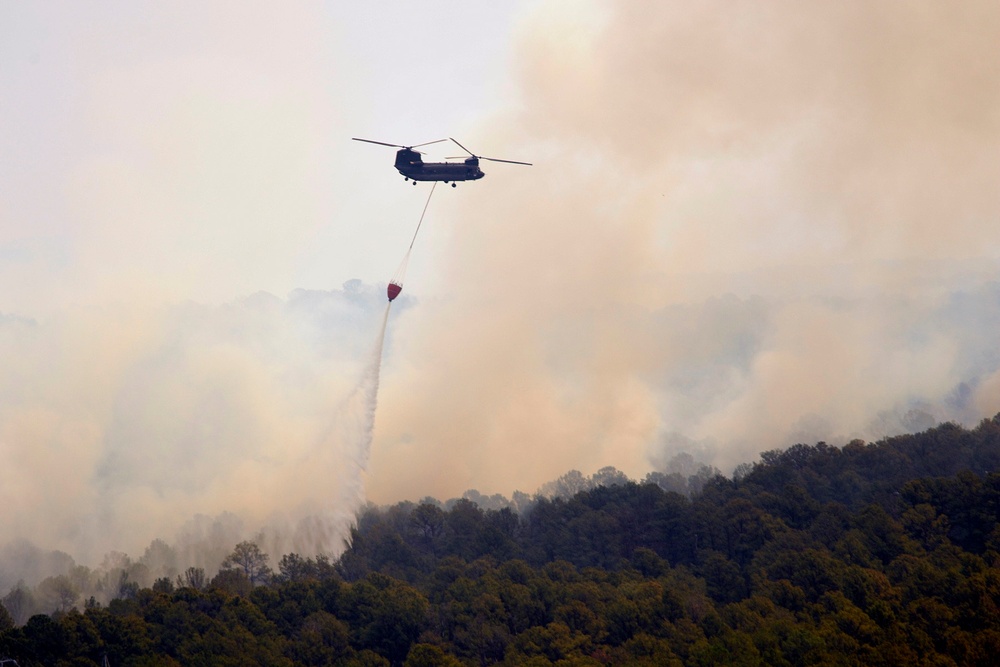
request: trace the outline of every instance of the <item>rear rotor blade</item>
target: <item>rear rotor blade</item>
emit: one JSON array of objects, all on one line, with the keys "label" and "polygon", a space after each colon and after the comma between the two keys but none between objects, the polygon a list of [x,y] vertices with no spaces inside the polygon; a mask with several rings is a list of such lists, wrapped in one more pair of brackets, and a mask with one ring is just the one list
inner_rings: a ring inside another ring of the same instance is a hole
[{"label": "rear rotor blade", "polygon": [[431,144],[438,143],[445,141],[447,141],[447,139],[442,139],[440,140],[436,140],[419,144],[412,146],[406,147],[408,148],[412,148],[429,145]]},{"label": "rear rotor blade", "polygon": [[[486,157],[477,155],[473,153],[458,141],[453,138],[449,139],[464,150],[471,156],[474,158],[492,161],[499,162],[532,166],[531,163]],[[444,158],[447,159],[460,159],[458,158]]]},{"label": "rear rotor blade", "polygon": [[450,138],[450,140],[456,144],[464,150],[471,156],[474,157],[478,157],[470,151],[464,146],[456,140],[454,138]]}]

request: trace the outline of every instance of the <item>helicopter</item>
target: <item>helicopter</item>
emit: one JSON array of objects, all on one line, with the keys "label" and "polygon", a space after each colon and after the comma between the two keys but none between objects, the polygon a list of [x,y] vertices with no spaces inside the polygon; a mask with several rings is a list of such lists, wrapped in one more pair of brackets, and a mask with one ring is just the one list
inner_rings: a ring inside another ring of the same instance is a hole
[{"label": "helicopter", "polygon": [[[441,181],[455,187],[459,181],[476,180],[483,178],[485,174],[479,167],[479,160],[483,160],[531,166],[531,163],[493,158],[475,155],[453,138],[449,139],[470,155],[461,162],[423,162],[420,152],[413,149],[450,140],[444,139],[407,146],[360,138],[352,138],[352,140],[399,148],[394,165],[406,181],[412,181],[415,186],[418,181]],[[448,159],[463,159],[461,158],[444,158]]]}]

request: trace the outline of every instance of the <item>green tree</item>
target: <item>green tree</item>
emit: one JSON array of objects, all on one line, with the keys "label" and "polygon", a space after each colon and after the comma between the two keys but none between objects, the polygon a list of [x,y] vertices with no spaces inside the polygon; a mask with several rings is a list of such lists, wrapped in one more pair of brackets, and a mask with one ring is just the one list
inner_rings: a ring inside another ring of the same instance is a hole
[{"label": "green tree", "polygon": [[34,597],[24,581],[20,580],[2,600],[2,604],[10,614],[16,625],[20,626],[26,623],[30,616],[34,613],[35,605]]},{"label": "green tree", "polygon": [[23,629],[28,658],[40,664],[53,664],[63,656],[67,654],[69,649],[67,633],[49,615],[37,614],[29,618]]},{"label": "green tree", "polygon": [[261,550],[256,543],[249,541],[243,541],[236,545],[233,552],[222,561],[222,569],[236,569],[243,573],[252,586],[260,585],[266,583],[272,575],[272,571],[268,564],[269,556]]},{"label": "green tree", "polygon": [[434,556],[438,555],[440,541],[444,532],[445,518],[444,512],[434,504],[422,503],[415,508],[411,514],[409,520],[412,530],[416,537],[417,544]]},{"label": "green tree", "polygon": [[612,653],[612,664],[633,665],[637,667],[682,667],[683,662],[671,649],[670,642],[641,632],[626,642]]},{"label": "green tree", "polygon": [[15,623],[13,618],[4,605],[0,605],[0,633],[15,627]]},{"label": "green tree", "polygon": [[61,615],[57,621],[64,633],[66,640],[67,657],[71,656],[80,659],[89,659],[95,661],[102,655],[104,644],[97,626],[93,622],[92,618],[75,610]]},{"label": "green tree", "polygon": [[154,650],[154,643],[150,636],[153,628],[142,617],[134,615],[118,615],[105,608],[88,608],[83,615],[90,621],[100,634],[102,654],[106,654],[111,665],[121,665],[129,658],[151,655]]},{"label": "green tree", "polygon": [[242,569],[228,568],[220,570],[212,579],[209,585],[210,589],[225,591],[228,595],[247,596],[252,592],[254,585]]},{"label": "green tree", "polygon": [[75,588],[67,575],[57,575],[43,580],[38,586],[37,590],[38,596],[44,609],[51,610],[67,611],[72,608],[79,596],[79,591]]},{"label": "green tree", "polygon": [[174,585],[172,581],[169,577],[162,577],[155,580],[152,586],[152,590],[155,592],[169,594],[174,591]]},{"label": "green tree", "polygon": [[316,611],[303,619],[300,627],[295,631],[288,649],[288,654],[296,663],[319,666],[335,664],[353,653],[350,644],[350,629],[347,624],[325,611]]},{"label": "green tree", "polygon": [[183,574],[177,576],[177,584],[178,588],[191,588],[196,590],[200,590],[204,589],[207,581],[206,577],[206,573],[204,569],[199,567],[188,567]]},{"label": "green tree", "polygon": [[462,663],[456,658],[448,654],[441,648],[431,644],[422,643],[413,645],[404,663],[404,667],[462,667]]},{"label": "green tree", "polygon": [[373,572],[363,580],[352,584],[341,600],[342,615],[351,625],[354,643],[364,649],[370,649],[396,663],[401,662],[405,657],[425,626],[429,602],[419,591],[390,577]]},{"label": "green tree", "polygon": [[314,562],[309,558],[303,558],[295,553],[290,553],[282,556],[279,562],[279,572],[278,579],[281,581],[289,581],[298,582],[317,578],[316,567]]},{"label": "green tree", "polygon": [[739,601],[747,595],[747,585],[740,567],[721,553],[716,551],[707,551],[698,566],[697,572],[706,579],[708,596],[722,603]]},{"label": "green tree", "polygon": [[591,639],[581,633],[572,631],[565,623],[554,622],[544,626],[536,626],[522,633],[515,638],[507,657],[508,662],[515,664],[524,664],[533,657],[540,656],[554,663],[558,661],[580,659],[587,655],[594,647]]}]

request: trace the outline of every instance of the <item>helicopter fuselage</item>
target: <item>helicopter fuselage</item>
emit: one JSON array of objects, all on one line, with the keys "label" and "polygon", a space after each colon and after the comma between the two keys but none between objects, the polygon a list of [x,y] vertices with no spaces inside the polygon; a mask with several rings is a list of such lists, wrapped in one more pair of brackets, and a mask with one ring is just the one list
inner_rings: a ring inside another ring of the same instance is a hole
[{"label": "helicopter fuselage", "polygon": [[423,162],[419,152],[404,148],[396,153],[395,168],[406,178],[415,181],[434,181],[453,182],[482,179],[486,174],[479,168],[479,160],[475,157],[468,158],[461,162]]}]

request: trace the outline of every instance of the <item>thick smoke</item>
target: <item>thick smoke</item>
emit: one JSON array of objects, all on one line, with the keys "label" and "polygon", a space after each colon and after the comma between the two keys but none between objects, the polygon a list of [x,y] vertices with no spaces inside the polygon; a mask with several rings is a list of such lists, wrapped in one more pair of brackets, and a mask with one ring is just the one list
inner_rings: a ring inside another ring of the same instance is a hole
[{"label": "thick smoke", "polygon": [[369,228],[358,235],[360,177],[352,170],[334,178],[334,143],[346,142],[364,105],[344,105],[363,89],[344,38],[354,14],[349,5],[285,7],[248,1],[235,13],[230,6],[143,2],[90,8],[14,5],[0,6],[0,93],[14,103],[0,106],[0,178],[5,184],[0,217],[0,454],[5,474],[0,490],[0,594],[22,576],[30,583],[60,571],[61,559],[38,556],[55,549],[80,564],[99,566],[111,550],[140,559],[155,537],[170,544],[172,566],[214,569],[239,539],[257,539],[275,558],[291,550],[337,552],[361,495],[359,446],[370,436],[370,415],[347,400],[367,375],[385,293],[352,282],[340,291],[293,291],[284,299],[255,291],[287,294],[296,286],[330,285],[360,274],[370,281],[389,277],[371,268]]},{"label": "thick smoke", "polygon": [[[891,2],[761,3],[531,1],[514,37],[507,107],[456,137],[484,154],[536,163],[534,167],[484,163],[488,179],[436,194],[410,266],[406,292],[420,301],[393,321],[367,483],[376,501],[535,489],[573,469],[591,473],[611,464],[637,478],[684,451],[723,469],[796,441],[871,439],[952,419],[969,424],[1000,409],[1000,359],[994,333],[1000,324],[1000,160],[1000,8],[990,1],[934,5]],[[70,561],[99,564],[110,551],[147,554],[152,568],[216,565],[240,538],[257,538],[274,556],[302,546],[332,549],[359,497],[366,418],[335,421],[368,369],[385,294],[361,286],[232,300],[234,295],[326,283],[331,273],[383,280],[399,260],[424,197],[416,189],[369,174],[341,152],[366,114],[365,90],[394,90],[390,115],[404,125],[444,107],[453,118],[463,101],[413,91],[403,106],[391,84],[356,81],[365,70],[338,50],[349,24],[317,7],[177,10],[139,3],[136,13],[107,21],[87,10],[70,22],[38,11],[51,36],[24,46],[11,29],[4,91],[31,104],[3,106],[4,179],[18,179],[0,208],[0,277],[8,287],[0,320],[0,459],[5,463],[0,536],[13,542],[0,555],[6,587],[31,562],[53,573]],[[29,543],[64,551],[40,559]],[[152,547],[159,536],[175,551]]]},{"label": "thick smoke", "polygon": [[1000,204],[1000,7],[986,0],[960,6],[874,2],[820,3],[541,2],[521,23],[517,53],[517,105],[462,142],[495,156],[534,160],[534,168],[486,164],[487,180],[458,191],[462,198],[434,220],[451,221],[451,246],[442,272],[448,296],[413,311],[400,322],[404,363],[386,378],[388,412],[374,454],[372,492],[392,498],[455,494],[472,485],[487,492],[534,488],[572,468],[589,471],[613,464],[636,477],[693,444],[706,461],[726,471],[768,449],[824,439],[836,444],[922,428],[946,420],[971,423],[1000,409],[997,350]]},{"label": "thick smoke", "polygon": [[[177,551],[177,566],[215,568],[238,540],[258,538],[271,553],[336,554],[342,549],[355,512],[364,501],[363,476],[371,439],[382,337],[388,313],[382,314],[384,291],[353,282],[336,291],[296,291],[284,299],[263,293],[215,308],[189,303],[138,312],[124,312],[109,307],[73,311],[54,321],[35,322],[6,317],[0,324],[0,453],[5,464],[0,533],[8,540],[26,540],[45,549],[61,549],[82,564],[97,565],[105,554],[116,550],[138,558],[154,538],[164,538]],[[9,577],[26,575],[19,565],[8,561]]]}]

